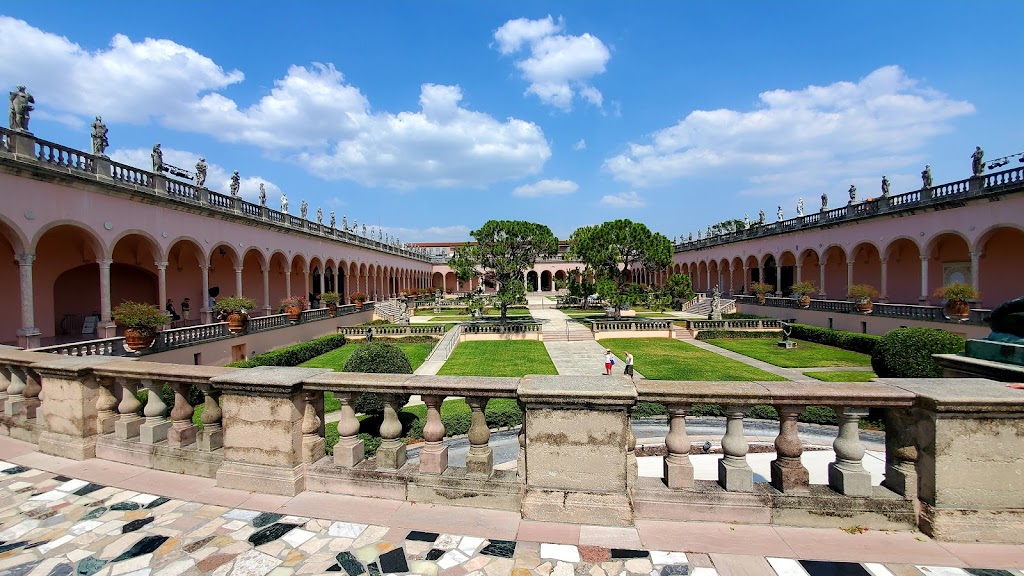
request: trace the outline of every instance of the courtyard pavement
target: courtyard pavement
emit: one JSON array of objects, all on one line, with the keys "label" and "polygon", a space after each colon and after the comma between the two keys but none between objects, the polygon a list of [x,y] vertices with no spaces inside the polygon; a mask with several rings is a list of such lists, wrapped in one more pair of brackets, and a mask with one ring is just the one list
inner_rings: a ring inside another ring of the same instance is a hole
[{"label": "courtyard pavement", "polygon": [[1001,570],[984,574],[1022,576],[1024,546],[936,542],[914,531],[868,531],[854,535],[841,530],[716,523],[638,520],[634,527],[583,526],[522,520],[518,513],[305,492],[293,497],[259,494],[216,487],[214,480],[157,471],[96,459],[81,462],[40,454],[33,445],[0,436],[0,573],[9,576],[167,576],[209,574],[219,576],[284,576],[321,573],[459,575],[486,576],[652,574],[806,576],[824,574],[861,574],[874,576],[969,575],[982,573],[968,567]]}]

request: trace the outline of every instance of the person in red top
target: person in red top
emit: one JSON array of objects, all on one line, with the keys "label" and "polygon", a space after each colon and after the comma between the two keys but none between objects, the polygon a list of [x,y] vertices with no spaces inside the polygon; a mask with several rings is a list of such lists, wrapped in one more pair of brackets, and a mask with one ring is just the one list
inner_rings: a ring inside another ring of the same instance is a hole
[{"label": "person in red top", "polygon": [[610,375],[611,371],[614,361],[612,357],[610,349],[607,349],[605,353],[605,375]]}]

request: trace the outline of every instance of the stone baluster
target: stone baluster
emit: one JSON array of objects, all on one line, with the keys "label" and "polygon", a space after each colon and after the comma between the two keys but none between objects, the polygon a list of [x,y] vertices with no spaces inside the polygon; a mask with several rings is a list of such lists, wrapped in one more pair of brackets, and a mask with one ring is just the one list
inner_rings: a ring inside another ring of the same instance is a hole
[{"label": "stone baluster", "polygon": [[399,398],[395,395],[384,395],[384,412],[383,419],[380,429],[381,444],[376,453],[377,464],[378,468],[387,469],[399,469],[406,463],[406,445],[400,438],[402,430],[402,426],[396,412],[402,407],[397,405]]},{"label": "stone baluster", "polygon": [[0,363],[0,413],[3,413],[8,397],[8,389],[11,384],[11,373],[12,367],[8,364]]},{"label": "stone baluster", "polygon": [[422,398],[427,408],[426,421],[423,430],[424,445],[420,452],[420,472],[427,474],[442,474],[448,466],[448,449],[442,442],[445,430],[439,411],[444,397],[439,395],[424,395]]},{"label": "stone baluster", "polygon": [[154,444],[166,439],[171,423],[165,415],[167,407],[160,395],[163,381],[148,380],[142,380],[143,385],[148,392],[146,405],[143,410],[145,417],[145,422],[141,425],[139,433],[141,442],[145,444]]},{"label": "stone baluster", "polygon": [[200,417],[203,427],[198,436],[198,447],[204,451],[215,451],[223,446],[222,412],[219,402],[220,392],[213,388],[208,384],[201,384],[200,388],[204,395],[204,408]]},{"label": "stone baluster", "polygon": [[168,382],[174,392],[175,401],[171,411],[172,424],[168,430],[166,438],[169,446],[174,447],[183,447],[195,443],[197,435],[197,428],[193,423],[192,419],[194,412],[194,408],[189,401],[190,384],[185,382]]},{"label": "stone baluster", "polygon": [[350,392],[335,392],[335,397],[341,404],[341,414],[338,426],[339,440],[334,448],[334,461],[336,465],[348,468],[353,467],[364,459],[364,443],[358,436],[360,425],[353,407],[355,394]]},{"label": "stone baluster", "polygon": [[669,431],[666,437],[666,447],[668,453],[664,461],[664,481],[669,488],[691,488],[694,484],[694,469],[689,459],[690,449],[690,441],[686,429],[685,419],[689,406],[680,404],[669,404],[667,408],[669,415]]},{"label": "stone baluster", "polygon": [[917,499],[917,462],[918,458],[917,437],[918,423],[923,417],[914,413],[915,409],[904,409],[888,408],[885,413],[886,445],[886,468],[883,486],[913,501]]},{"label": "stone baluster", "polygon": [[121,400],[117,407],[119,415],[114,427],[115,437],[121,440],[127,440],[139,436],[141,426],[145,420],[138,414],[142,406],[136,395],[139,386],[138,382],[124,378],[118,378],[118,383],[121,390]]},{"label": "stone baluster", "polygon": [[829,485],[839,493],[850,496],[870,496],[872,492],[871,475],[864,469],[862,461],[866,450],[859,437],[859,422],[862,417],[867,415],[867,408],[842,407],[836,410],[839,421],[839,431],[833,446],[836,456],[836,460],[828,465],[828,475]]},{"label": "stone baluster", "polygon": [[718,481],[721,486],[728,491],[753,491],[753,472],[746,459],[748,444],[743,431],[744,406],[723,406],[726,417],[726,432],[722,439],[723,457],[718,464]]},{"label": "stone baluster", "polygon": [[776,407],[779,417],[779,433],[774,443],[776,448],[777,458],[771,462],[770,468],[772,485],[781,492],[804,491],[808,489],[809,481],[809,472],[802,464],[801,460],[802,448],[802,443],[798,435],[797,417],[803,410],[803,406],[794,406],[785,405]]},{"label": "stone baluster", "polygon": [[485,419],[485,409],[488,401],[488,397],[471,397],[466,399],[472,411],[471,424],[468,434],[470,446],[466,459],[467,475],[490,477],[493,471],[493,454],[489,444],[490,431]]},{"label": "stone baluster", "polygon": [[307,464],[314,464],[326,456],[325,441],[320,434],[321,420],[317,414],[317,405],[322,402],[322,392],[314,391],[304,391],[305,405],[301,424],[302,440],[302,454],[303,462]]},{"label": "stone baluster", "polygon": [[115,424],[117,418],[117,414],[116,410],[118,402],[116,396],[116,390],[118,385],[115,379],[111,377],[98,377],[97,380],[99,385],[96,403],[97,419],[97,432],[101,434],[108,434],[114,432]]},{"label": "stone baluster", "polygon": [[24,404],[25,399],[23,394],[26,384],[26,376],[25,371],[22,367],[15,365],[10,365],[10,384],[7,389],[8,395],[5,405],[5,414],[9,417],[14,417],[20,415]]},{"label": "stone baluster", "polygon": [[41,405],[42,397],[41,377],[30,368],[23,368],[25,386],[23,390],[24,404],[22,411],[23,416],[27,420],[31,420],[36,418],[37,409]]}]

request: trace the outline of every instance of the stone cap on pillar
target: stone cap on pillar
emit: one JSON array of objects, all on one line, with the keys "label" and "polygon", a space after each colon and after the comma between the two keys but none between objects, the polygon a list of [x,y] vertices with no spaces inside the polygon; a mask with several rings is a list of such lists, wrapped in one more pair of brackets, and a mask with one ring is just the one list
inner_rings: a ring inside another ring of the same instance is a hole
[{"label": "stone cap on pillar", "polygon": [[245,369],[237,369],[225,374],[211,378],[210,383],[219,390],[236,394],[256,396],[289,396],[302,389],[304,381],[332,371],[329,369],[259,366]]},{"label": "stone cap on pillar", "polygon": [[[49,361],[58,358],[65,357],[44,352],[38,352],[26,351],[17,347],[12,347],[4,346],[0,348],[0,363],[27,366],[39,362]],[[104,357],[109,361],[110,357]]]},{"label": "stone cap on pillar", "polygon": [[114,362],[128,362],[117,358],[99,355],[83,356],[71,356],[40,353],[39,355],[48,356],[46,360],[31,363],[31,369],[41,374],[56,377],[77,378],[94,372],[97,366]]},{"label": "stone cap on pillar", "polygon": [[394,374],[355,373],[328,371],[305,381],[305,389],[344,392],[370,392],[404,394],[425,394],[429,395],[500,398],[515,398],[520,379],[513,377],[477,377]]},{"label": "stone cap on pillar", "polygon": [[96,367],[95,372],[98,376],[105,377],[141,379],[178,382],[192,384],[207,384],[211,378],[243,369],[226,367],[185,365],[142,361],[131,359],[119,359]]},{"label": "stone cap on pillar", "polygon": [[1008,388],[1005,383],[981,378],[929,378],[927,379],[879,379],[916,395],[915,406],[935,412],[974,413],[1008,413],[1019,414],[1024,413],[1024,390]]},{"label": "stone cap on pillar", "polygon": [[528,405],[554,405],[572,407],[598,409],[613,409],[632,406],[636,403],[638,396],[636,388],[627,376],[550,376],[528,375],[521,379],[517,390],[517,394],[521,402]]},{"label": "stone cap on pillar", "polygon": [[735,405],[771,404],[770,394],[762,383],[754,382],[676,381],[658,381],[645,379],[637,382],[636,386],[640,400],[644,401],[671,404],[701,403]]}]

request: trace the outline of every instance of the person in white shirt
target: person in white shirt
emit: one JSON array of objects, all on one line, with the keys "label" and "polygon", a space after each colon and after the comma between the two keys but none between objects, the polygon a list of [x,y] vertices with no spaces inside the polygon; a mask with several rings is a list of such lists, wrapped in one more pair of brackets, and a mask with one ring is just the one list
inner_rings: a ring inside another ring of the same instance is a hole
[{"label": "person in white shirt", "polygon": [[627,351],[626,353],[625,362],[626,363],[624,373],[630,377],[632,382],[634,378],[634,358],[632,354]]},{"label": "person in white shirt", "polygon": [[610,375],[613,363],[614,363],[610,349],[607,349],[605,353],[605,375]]}]

